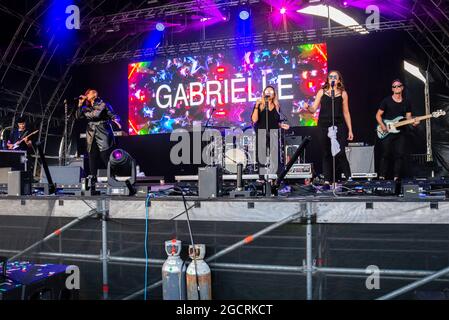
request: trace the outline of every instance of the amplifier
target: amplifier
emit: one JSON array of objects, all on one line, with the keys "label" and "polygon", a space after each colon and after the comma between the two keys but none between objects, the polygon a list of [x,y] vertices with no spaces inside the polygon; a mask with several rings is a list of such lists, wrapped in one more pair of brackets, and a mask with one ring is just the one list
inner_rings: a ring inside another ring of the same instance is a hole
[{"label": "amplifier", "polygon": [[374,178],[378,176],[375,172],[374,153],[374,146],[353,146],[345,148],[346,155],[351,169],[352,178]]},{"label": "amplifier", "polygon": [[25,171],[12,171],[8,173],[8,195],[13,196],[27,195],[31,195],[32,177],[31,172]]},{"label": "amplifier", "polygon": [[[301,136],[288,136],[286,137],[285,138],[285,164],[286,166],[289,162],[291,158],[295,153],[304,138]],[[305,148],[304,150],[300,155],[295,163],[296,164],[300,164],[305,158]]]},{"label": "amplifier", "polygon": [[7,168],[0,168],[0,184],[7,184],[8,182],[8,173],[11,171],[13,171],[11,167]]}]

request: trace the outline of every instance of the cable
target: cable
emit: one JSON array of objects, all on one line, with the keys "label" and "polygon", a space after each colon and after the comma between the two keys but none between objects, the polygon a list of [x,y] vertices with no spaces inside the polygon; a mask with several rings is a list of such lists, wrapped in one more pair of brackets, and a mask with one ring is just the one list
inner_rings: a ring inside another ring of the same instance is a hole
[{"label": "cable", "polygon": [[149,261],[148,254],[148,244],[147,246],[148,240],[148,228],[149,212],[149,208],[151,204],[150,199],[151,195],[152,194],[148,193],[145,203],[146,210],[145,221],[145,238],[144,242],[145,260],[145,266],[144,287],[145,288],[144,295],[144,299],[146,302],[147,298],[147,292],[146,288],[148,287],[148,265]]},{"label": "cable", "polygon": [[190,223],[190,219],[188,211],[187,204],[183,190],[181,188],[181,193],[185,209],[187,221],[189,232],[191,242],[193,250],[193,260],[195,268],[195,276],[197,289],[198,295],[198,300],[201,300],[201,294],[199,286],[199,282],[197,264],[196,259],[196,250]]}]

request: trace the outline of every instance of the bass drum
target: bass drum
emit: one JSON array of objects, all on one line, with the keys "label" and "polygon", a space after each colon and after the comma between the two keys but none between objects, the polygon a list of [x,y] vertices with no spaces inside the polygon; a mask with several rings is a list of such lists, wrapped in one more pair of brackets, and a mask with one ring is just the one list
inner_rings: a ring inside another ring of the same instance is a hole
[{"label": "bass drum", "polygon": [[225,152],[224,163],[224,168],[228,173],[235,174],[237,173],[237,165],[242,163],[244,171],[248,163],[248,158],[244,151],[239,149],[235,149],[230,149]]}]

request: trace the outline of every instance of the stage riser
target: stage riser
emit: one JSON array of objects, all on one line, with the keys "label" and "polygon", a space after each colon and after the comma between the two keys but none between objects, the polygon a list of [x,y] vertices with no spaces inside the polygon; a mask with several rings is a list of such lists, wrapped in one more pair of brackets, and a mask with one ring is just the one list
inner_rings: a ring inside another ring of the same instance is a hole
[{"label": "stage riser", "polygon": [[[313,244],[314,258],[317,257],[319,239],[326,239],[324,243],[326,267],[364,268],[372,264],[386,269],[437,270],[446,266],[449,259],[449,225],[435,225],[405,226],[401,225],[313,225]],[[305,279],[303,274],[242,271],[213,269],[213,295],[217,299],[305,299]],[[222,257],[215,262],[225,263],[282,265],[300,267],[305,256],[305,226],[295,223],[284,226]],[[71,220],[70,218],[23,217],[0,216],[0,250],[20,250]],[[215,222],[192,221],[192,228],[196,243],[206,243],[208,257],[218,251],[269,225],[266,223]],[[61,243],[57,237],[40,248],[42,252],[59,252],[60,244],[63,253],[99,255],[101,248],[101,221],[90,218],[62,234]],[[144,259],[144,221],[140,219],[122,219],[108,222],[108,247],[111,255]],[[372,299],[391,289],[407,284],[408,280],[391,280],[381,279],[381,291],[369,291],[363,286],[367,277],[355,278],[328,276],[324,296],[330,299]],[[153,220],[149,227],[149,258],[154,259],[165,259],[166,255],[163,249],[163,242],[176,236],[183,241],[183,259],[189,239],[186,221]],[[112,298],[119,299],[140,289],[143,284],[144,265],[121,265],[109,263],[109,278]],[[66,258],[59,262],[79,265],[81,273],[81,299],[101,297],[101,265],[99,261],[82,261]],[[149,270],[150,284],[160,279],[161,266],[151,266]],[[60,260],[41,256],[26,256],[33,261],[54,263]],[[152,299],[162,298],[160,287],[149,294]],[[437,282],[429,287],[437,289],[447,286],[449,282]],[[314,276],[314,284],[318,283],[318,275]]]},{"label": "stage riser", "polygon": [[[278,221],[302,210],[301,204],[309,203],[308,207],[316,216],[317,223],[352,223],[385,224],[449,224],[449,201],[405,201],[394,198],[371,197],[363,199],[351,198],[333,200],[316,198],[287,199],[277,198],[269,199],[233,200],[222,198],[211,200],[188,199],[188,206],[197,205],[189,211],[190,219],[201,221],[262,222],[273,222]],[[85,202],[73,198],[42,198],[13,197],[0,199],[0,215],[29,216],[79,217],[97,205],[97,201],[87,197]],[[112,198],[105,199],[109,209],[110,218],[118,219],[145,219],[145,199],[135,199]],[[178,198],[165,200],[159,199],[151,201],[149,212],[149,219],[170,220],[184,211],[184,203]],[[176,220],[185,220],[187,215],[183,214]]]}]

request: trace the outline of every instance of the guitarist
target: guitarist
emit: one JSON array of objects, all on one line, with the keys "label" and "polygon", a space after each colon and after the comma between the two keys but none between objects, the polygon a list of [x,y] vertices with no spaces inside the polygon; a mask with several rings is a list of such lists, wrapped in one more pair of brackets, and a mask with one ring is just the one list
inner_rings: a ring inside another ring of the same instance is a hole
[{"label": "guitarist", "polygon": [[[377,112],[376,117],[377,122],[385,133],[388,131],[387,127],[384,122],[384,120],[392,120],[397,117],[401,116],[407,119],[412,119],[412,107],[410,101],[403,96],[404,87],[403,82],[397,79],[392,82],[392,89],[393,95],[386,97],[382,102]],[[398,180],[402,176],[401,172],[405,153],[405,138],[403,130],[399,133],[395,134],[391,134],[379,141],[381,148],[380,168],[379,177],[381,179],[385,179],[389,168],[389,164],[393,163],[394,180]],[[416,127],[420,121],[416,119],[412,126]]]},{"label": "guitarist", "polygon": [[[25,119],[24,117],[20,117],[17,121],[17,128],[14,129],[11,133],[8,141],[7,142],[7,148],[9,149],[13,149],[16,142],[18,142],[24,138],[31,133],[29,129],[27,128],[27,124]],[[27,151],[32,149],[32,143],[31,138],[28,138],[23,140],[16,149],[17,150],[22,150]]]}]

